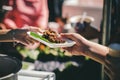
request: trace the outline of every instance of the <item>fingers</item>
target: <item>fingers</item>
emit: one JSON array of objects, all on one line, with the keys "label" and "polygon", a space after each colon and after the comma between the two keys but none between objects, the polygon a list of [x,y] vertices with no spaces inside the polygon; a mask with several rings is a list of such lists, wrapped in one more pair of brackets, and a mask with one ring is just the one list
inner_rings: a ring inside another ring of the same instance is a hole
[{"label": "fingers", "polygon": [[25,40],[24,40],[28,45],[31,44],[38,43],[38,41],[34,40],[35,39],[28,37],[30,36],[26,36]]},{"label": "fingers", "polygon": [[79,35],[74,33],[73,33],[61,33],[61,35],[60,33],[61,37],[67,39],[65,38],[70,39],[76,42],[76,43],[80,40],[78,39]]},{"label": "fingers", "polygon": [[63,37],[67,37],[68,38],[72,36],[72,34],[70,33],[61,33],[60,35]]},{"label": "fingers", "polygon": [[21,44],[26,45],[26,46],[35,44],[35,42],[27,39],[20,41]]},{"label": "fingers", "polygon": [[60,33],[61,37],[70,39],[74,40],[73,35],[74,34],[68,33],[61,33],[61,35]]},{"label": "fingers", "polygon": [[82,36],[80,34],[74,33],[61,33],[61,35],[60,33],[61,37],[70,39],[76,42],[76,44],[79,44],[87,41],[87,39],[86,39]]},{"label": "fingers", "polygon": [[73,51],[74,47],[74,46],[70,47],[64,47],[61,49],[66,50],[69,52],[73,55],[74,49]]},{"label": "fingers", "polygon": [[16,42],[19,42],[24,45],[34,45],[32,44],[37,43],[39,42],[33,39],[28,36],[24,36],[24,38],[20,37],[21,38],[17,38]]},{"label": "fingers", "polygon": [[29,39],[31,38],[27,38],[25,39],[28,44],[34,44],[35,43],[34,40]]},{"label": "fingers", "polygon": [[35,48],[39,47],[40,43],[36,43],[28,45],[25,47],[31,49],[37,49]]},{"label": "fingers", "polygon": [[18,42],[26,46],[28,45],[28,42],[23,40]]}]

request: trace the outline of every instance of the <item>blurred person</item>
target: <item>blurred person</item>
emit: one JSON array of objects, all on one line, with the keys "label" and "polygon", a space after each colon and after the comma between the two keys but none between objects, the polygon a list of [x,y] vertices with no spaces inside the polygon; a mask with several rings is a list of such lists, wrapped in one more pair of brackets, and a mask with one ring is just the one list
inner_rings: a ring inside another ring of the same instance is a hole
[{"label": "blurred person", "polygon": [[62,8],[64,1],[65,0],[48,0],[48,4],[49,14],[49,22],[53,21],[54,22],[56,18],[61,18],[62,16]]},{"label": "blurred person", "polygon": [[[56,29],[58,33],[61,33],[64,30],[64,25],[66,24],[63,22],[63,17],[62,17],[62,7],[64,2],[64,0],[48,0],[48,9],[49,9],[49,21],[51,25],[52,23],[54,23],[58,25],[57,27],[56,26],[52,26],[52,29]],[[56,27],[56,28],[53,27]],[[48,25],[49,26],[49,25]],[[58,27],[59,26],[59,27]]]},{"label": "blurred person", "polygon": [[7,30],[8,29],[13,29],[22,28],[27,25],[28,26],[33,26],[38,27],[42,29],[46,29],[47,28],[48,18],[48,13],[47,0],[9,0],[8,3],[8,5],[12,7],[12,10],[7,12],[5,15],[5,18],[3,20],[3,24],[5,24]]},{"label": "blurred person", "polygon": [[109,76],[110,80],[119,80],[120,78],[120,68],[119,64],[120,66],[119,60],[120,62],[120,51],[114,50],[106,46],[104,46],[94,42],[88,40],[79,34],[75,33],[63,33],[61,34],[62,38],[67,38],[72,40],[76,42],[76,44],[74,46],[70,47],[62,48],[65,50],[69,51],[72,55],[76,55],[80,56],[80,55],[84,56],[88,56],[89,57],[97,62],[98,62],[104,65],[105,66],[105,70],[104,70],[107,75]]},{"label": "blurred person", "polygon": [[[30,26],[37,27],[41,29],[47,29],[48,17],[48,13],[47,0],[7,0],[7,2],[2,1],[3,3],[3,5],[7,6],[11,6],[12,8],[12,10],[8,11],[4,14],[4,17],[2,21],[1,22],[2,24],[0,25],[2,29],[19,29],[27,27],[28,28],[32,28],[28,26]],[[20,45],[15,45],[17,46],[13,47],[13,43],[11,42],[4,42],[6,43],[1,43],[1,48],[5,53],[10,55],[11,54],[12,56],[16,56],[20,58],[21,58],[21,56],[19,52],[17,51],[16,47]],[[29,48],[32,49],[33,49],[39,46],[39,43],[35,43],[35,44],[31,46],[30,45],[28,46],[24,46]],[[5,49],[7,48],[8,50]]]},{"label": "blurred person", "polygon": [[58,19],[58,16],[55,20],[55,22],[50,22],[48,23],[48,27],[52,30],[57,32],[58,33],[67,32],[65,29],[66,21],[67,23],[67,18],[65,18],[59,17]]},{"label": "blurred person", "polygon": [[[52,30],[53,29],[57,30],[58,33],[65,32],[66,32],[65,27],[68,17],[68,15],[66,15],[65,19],[62,15],[63,8],[62,10],[63,6],[65,0],[48,0],[48,4],[49,14],[49,22],[50,24],[54,23],[58,25],[55,29],[54,27],[56,26],[52,26]],[[48,26],[49,26],[49,25],[48,24]],[[58,28],[58,26],[59,26],[59,27]]]},{"label": "blurred person", "polygon": [[67,23],[68,18],[67,17],[63,18],[64,17],[59,17],[54,20],[60,25],[60,32],[66,32],[64,31],[65,27],[65,26]]},{"label": "blurred person", "polygon": [[67,18],[57,17],[56,16],[55,22],[59,24],[58,33],[66,32],[65,31],[65,27],[67,20]]}]

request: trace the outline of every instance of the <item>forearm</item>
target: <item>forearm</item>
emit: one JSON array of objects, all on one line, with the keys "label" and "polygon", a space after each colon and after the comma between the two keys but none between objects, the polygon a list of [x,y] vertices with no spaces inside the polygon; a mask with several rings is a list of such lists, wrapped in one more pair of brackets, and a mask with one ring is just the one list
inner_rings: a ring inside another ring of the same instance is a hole
[{"label": "forearm", "polygon": [[106,56],[109,52],[109,48],[105,46],[101,45],[100,44],[89,41],[88,41],[86,45],[87,45],[88,49],[85,53],[85,56],[88,56],[92,59],[100,63],[104,64],[105,62]]}]

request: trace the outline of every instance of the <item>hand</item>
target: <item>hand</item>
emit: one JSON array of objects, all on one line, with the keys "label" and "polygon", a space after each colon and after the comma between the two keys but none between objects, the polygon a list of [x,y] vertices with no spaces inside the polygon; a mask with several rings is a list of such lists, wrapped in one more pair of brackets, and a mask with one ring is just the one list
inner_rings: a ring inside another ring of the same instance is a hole
[{"label": "hand", "polygon": [[40,27],[33,26],[29,26],[25,25],[22,29],[28,29],[29,31],[36,32],[40,32],[41,33],[45,31],[39,28]]},{"label": "hand", "polygon": [[26,29],[14,29],[10,31],[8,33],[6,33],[14,38],[12,39],[16,42],[26,45],[35,44],[33,43],[39,42],[35,40],[30,37],[28,37],[30,36],[26,33],[30,30]]},{"label": "hand", "polygon": [[98,62],[103,63],[105,62],[106,56],[109,52],[109,48],[105,46],[99,44],[88,40],[83,37],[79,34],[75,33],[63,33],[62,32],[61,37],[70,39],[76,42],[76,44],[75,45],[71,47],[68,47],[64,48],[64,49],[70,52],[71,52],[72,55],[78,55],[87,56],[94,60]]},{"label": "hand", "polygon": [[75,33],[63,33],[62,32],[61,37],[64,38],[70,39],[76,42],[76,44],[74,46],[70,47],[62,48],[70,52],[71,54],[76,55],[84,55],[85,53],[88,49],[87,45],[86,47],[86,42],[89,40],[87,40],[79,34]]}]

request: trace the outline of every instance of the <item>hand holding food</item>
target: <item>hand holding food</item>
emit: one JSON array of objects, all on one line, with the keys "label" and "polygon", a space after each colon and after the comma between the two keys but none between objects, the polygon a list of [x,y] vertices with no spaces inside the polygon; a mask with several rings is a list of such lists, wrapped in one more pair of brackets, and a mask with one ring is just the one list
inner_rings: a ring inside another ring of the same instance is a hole
[{"label": "hand holding food", "polygon": [[[36,41],[35,39],[32,39],[31,37],[28,36],[27,32],[29,32],[29,30],[28,29],[14,29],[7,32],[6,34],[4,34],[8,38],[4,40],[5,42],[17,42],[17,43],[20,43],[24,45],[30,45],[30,44],[33,44],[39,41]],[[8,39],[9,38],[9,39]]]}]

